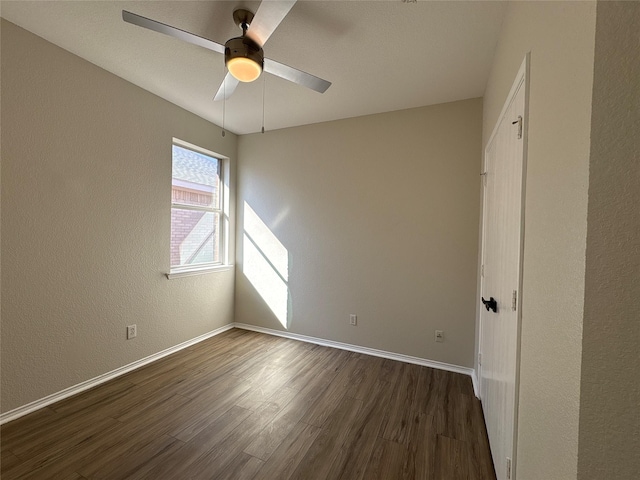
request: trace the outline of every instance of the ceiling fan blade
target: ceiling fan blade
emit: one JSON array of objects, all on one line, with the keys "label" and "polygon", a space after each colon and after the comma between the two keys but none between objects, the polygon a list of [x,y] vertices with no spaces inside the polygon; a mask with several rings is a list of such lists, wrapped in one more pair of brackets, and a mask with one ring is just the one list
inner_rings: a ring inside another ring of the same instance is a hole
[{"label": "ceiling fan blade", "polygon": [[246,35],[262,47],[291,9],[297,0],[263,0],[258,9],[247,31]]},{"label": "ceiling fan blade", "polygon": [[222,100],[226,98],[228,99],[235,90],[240,81],[235,78],[228,71],[225,77],[214,98],[214,101],[218,101]]},{"label": "ceiling fan blade", "polygon": [[132,24],[174,37],[192,44],[200,46],[216,52],[224,54],[225,46],[208,39],[194,34],[133,13],[125,10],[122,10],[122,17],[124,21]]},{"label": "ceiling fan blade", "polygon": [[264,71],[316,91],[320,93],[324,93],[332,83],[325,80],[281,63],[265,58],[264,61]]}]

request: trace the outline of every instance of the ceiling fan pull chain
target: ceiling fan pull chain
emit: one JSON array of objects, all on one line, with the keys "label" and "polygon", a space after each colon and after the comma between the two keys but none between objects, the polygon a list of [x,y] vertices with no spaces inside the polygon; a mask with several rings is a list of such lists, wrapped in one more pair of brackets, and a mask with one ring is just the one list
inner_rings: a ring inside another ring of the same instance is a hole
[{"label": "ceiling fan pull chain", "polygon": [[266,76],[263,72],[263,82],[262,103],[262,124],[261,133],[264,134],[265,130],[264,126],[265,112],[265,100],[266,80]]}]

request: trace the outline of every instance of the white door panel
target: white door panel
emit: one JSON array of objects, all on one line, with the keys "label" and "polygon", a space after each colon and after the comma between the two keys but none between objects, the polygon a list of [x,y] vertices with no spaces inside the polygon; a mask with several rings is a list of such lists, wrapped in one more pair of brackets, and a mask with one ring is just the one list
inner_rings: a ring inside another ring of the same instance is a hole
[{"label": "white door panel", "polygon": [[[526,59],[512,89],[494,132],[485,149],[484,168],[484,201],[482,258],[483,268],[481,295],[484,299],[494,298],[497,303],[497,312],[482,309],[480,319],[480,349],[482,361],[480,367],[480,393],[497,479],[504,480],[515,478],[515,438],[516,429],[519,340],[519,310],[521,281],[523,179],[526,132]],[[514,291],[516,300],[514,309]]]}]

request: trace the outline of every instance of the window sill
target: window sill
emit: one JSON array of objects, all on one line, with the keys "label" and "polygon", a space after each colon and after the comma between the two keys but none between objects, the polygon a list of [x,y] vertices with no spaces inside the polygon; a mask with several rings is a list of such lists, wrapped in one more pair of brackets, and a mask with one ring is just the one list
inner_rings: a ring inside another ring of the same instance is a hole
[{"label": "window sill", "polygon": [[230,264],[231,265],[222,265],[210,266],[202,268],[195,268],[187,270],[181,270],[175,271],[165,274],[168,280],[184,277],[191,276],[204,275],[206,274],[230,270],[234,268],[234,265]]}]

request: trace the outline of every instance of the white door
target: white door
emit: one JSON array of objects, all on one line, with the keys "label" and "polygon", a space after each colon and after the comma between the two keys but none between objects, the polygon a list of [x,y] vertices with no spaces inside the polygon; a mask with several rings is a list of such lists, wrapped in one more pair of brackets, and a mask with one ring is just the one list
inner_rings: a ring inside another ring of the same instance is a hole
[{"label": "white door", "polygon": [[482,305],[480,319],[480,393],[497,480],[515,479],[516,426],[518,384],[522,235],[523,180],[526,143],[526,76],[527,59],[525,59],[492,135],[485,149],[483,180],[484,201],[481,288]]}]

